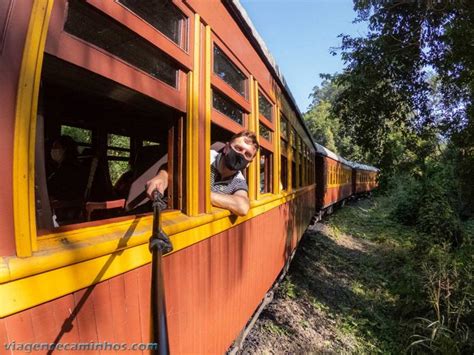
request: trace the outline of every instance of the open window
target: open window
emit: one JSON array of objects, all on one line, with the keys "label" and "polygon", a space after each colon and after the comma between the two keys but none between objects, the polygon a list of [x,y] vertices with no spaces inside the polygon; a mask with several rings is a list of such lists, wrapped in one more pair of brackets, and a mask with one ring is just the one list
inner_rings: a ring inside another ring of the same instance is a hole
[{"label": "open window", "polygon": [[[211,123],[211,150],[219,152],[220,154],[225,146],[225,143],[229,142],[234,134],[239,132],[234,132],[224,129],[226,128],[221,127],[217,124]],[[241,171],[246,180],[248,185],[248,168]],[[211,179],[215,178],[215,175],[213,178],[211,175]],[[212,170],[211,173],[212,176]]]},{"label": "open window", "polygon": [[291,128],[290,141],[291,146],[293,154],[292,156],[291,165],[291,172],[292,176],[291,180],[292,184],[292,189],[294,190],[298,187],[297,175],[296,170],[297,172],[297,162],[296,162],[298,151],[297,153],[296,143],[298,136],[297,138],[296,132],[294,128]]},{"label": "open window", "polygon": [[264,148],[261,148],[260,153],[260,173],[259,177],[260,193],[273,193],[273,177],[272,179],[273,171],[273,153],[269,151]]},{"label": "open window", "polygon": [[273,143],[274,139],[273,104],[260,89],[258,92],[258,129],[259,133],[261,150],[260,149],[259,176],[259,191],[261,194],[273,192],[273,163],[274,155],[273,157],[274,145]]},{"label": "open window", "polygon": [[49,55],[45,55],[40,91],[36,154],[37,218],[38,236],[55,230],[80,228],[90,225],[128,218],[132,215],[151,212],[151,205],[146,197],[144,186],[147,180],[155,175],[160,169],[165,168],[169,174],[169,186],[165,194],[169,209],[183,209],[183,140],[184,114],[138,92],[98,75]]},{"label": "open window", "polygon": [[288,190],[288,120],[284,116],[282,112],[280,115],[281,118],[280,123],[280,149],[281,153],[280,162],[281,171],[280,176],[280,186],[282,190]]}]

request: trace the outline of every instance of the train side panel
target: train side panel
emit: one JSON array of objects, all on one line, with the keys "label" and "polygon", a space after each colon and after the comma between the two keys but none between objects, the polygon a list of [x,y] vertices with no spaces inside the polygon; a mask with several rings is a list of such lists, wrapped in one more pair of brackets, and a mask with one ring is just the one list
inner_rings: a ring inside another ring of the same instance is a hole
[{"label": "train side panel", "polygon": [[376,171],[370,171],[357,168],[354,168],[353,171],[354,180],[353,181],[354,194],[362,194],[370,192],[377,188],[378,184],[377,180],[378,174]]},{"label": "train side panel", "polygon": [[14,234],[13,211],[13,176],[12,172],[13,162],[13,148],[15,125],[15,115],[17,95],[17,85],[19,77],[24,46],[27,34],[28,23],[32,8],[32,1],[0,1],[0,107],[0,162],[0,176],[2,176],[0,194],[0,235],[0,255],[13,255],[15,251]]},{"label": "train side panel", "polygon": [[[164,271],[171,353],[222,353],[227,350],[258,306],[264,294],[268,291],[297,244],[314,212],[315,189],[311,189],[290,202],[275,208],[255,218],[164,258]],[[2,319],[0,325],[0,338],[13,339],[17,342],[95,342],[100,341],[136,343],[150,341],[150,296],[151,266],[149,264],[60,298]]]},{"label": "train side panel", "polygon": [[[318,154],[316,156],[317,195],[317,200],[316,204],[318,209],[324,209],[332,205],[350,197],[353,193],[352,178],[352,171],[344,164],[329,157]],[[341,176],[337,176],[336,171],[345,170],[349,176],[343,180]]]}]

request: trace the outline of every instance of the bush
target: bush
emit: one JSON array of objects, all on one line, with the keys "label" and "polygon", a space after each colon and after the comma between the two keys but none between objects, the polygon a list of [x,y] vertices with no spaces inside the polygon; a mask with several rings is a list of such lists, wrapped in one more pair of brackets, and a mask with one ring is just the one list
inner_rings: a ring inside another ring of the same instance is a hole
[{"label": "bush", "polygon": [[421,263],[421,273],[428,302],[432,310],[422,317],[416,317],[413,326],[413,333],[409,347],[412,352],[418,352],[423,349],[428,350],[432,353],[441,354],[451,354],[472,353],[473,347],[473,340],[471,336],[469,326],[472,322],[473,292],[473,266],[468,245],[454,253],[447,246],[434,245],[428,251],[426,257]]},{"label": "bush", "polygon": [[413,177],[407,174],[404,174],[392,179],[389,183],[390,196],[392,208],[393,208],[390,214],[391,218],[405,225],[415,225],[417,221],[422,189],[420,183]]},{"label": "bush", "polygon": [[417,223],[418,229],[431,237],[433,242],[439,244],[448,243],[457,248],[461,243],[461,225],[458,213],[459,209],[458,190],[455,177],[453,175],[451,166],[447,164],[442,166],[436,165],[432,165],[429,169],[423,182],[422,195],[418,212],[419,213]]},{"label": "bush", "polygon": [[454,213],[453,209],[448,202],[445,195],[438,185],[432,185],[423,196],[422,203],[419,211],[418,224],[418,228],[432,238],[433,242],[442,244],[447,242],[456,247],[461,244],[461,225],[458,216]]}]

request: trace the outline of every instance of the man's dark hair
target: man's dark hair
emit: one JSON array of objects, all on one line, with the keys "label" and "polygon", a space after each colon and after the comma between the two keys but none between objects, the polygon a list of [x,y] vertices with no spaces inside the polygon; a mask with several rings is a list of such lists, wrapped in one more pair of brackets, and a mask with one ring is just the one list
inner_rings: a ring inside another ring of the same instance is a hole
[{"label": "man's dark hair", "polygon": [[244,130],[240,132],[233,135],[230,140],[229,142],[233,142],[234,140],[238,138],[243,137],[248,138],[244,140],[250,144],[255,145],[253,146],[257,149],[255,150],[258,151],[260,147],[256,136],[255,133],[248,130]]}]

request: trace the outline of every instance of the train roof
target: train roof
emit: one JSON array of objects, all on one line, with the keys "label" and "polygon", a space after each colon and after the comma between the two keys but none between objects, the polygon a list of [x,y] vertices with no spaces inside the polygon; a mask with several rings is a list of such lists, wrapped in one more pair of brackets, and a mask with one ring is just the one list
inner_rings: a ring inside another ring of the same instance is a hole
[{"label": "train roof", "polygon": [[317,151],[317,153],[322,154],[320,155],[326,156],[334,160],[338,161],[351,167],[356,169],[370,171],[379,172],[379,169],[375,167],[368,165],[350,161],[342,157],[331,151],[327,148],[321,145],[322,144],[315,143]]},{"label": "train roof", "polygon": [[371,171],[375,172],[379,172],[381,170],[375,167],[359,163],[353,162],[352,161],[353,167],[353,168],[361,170]]},{"label": "train roof", "polygon": [[322,144],[315,143],[316,147],[316,152],[324,156],[326,156],[332,159],[340,162],[344,164],[352,167],[352,162],[338,155],[327,148],[321,145]]}]

